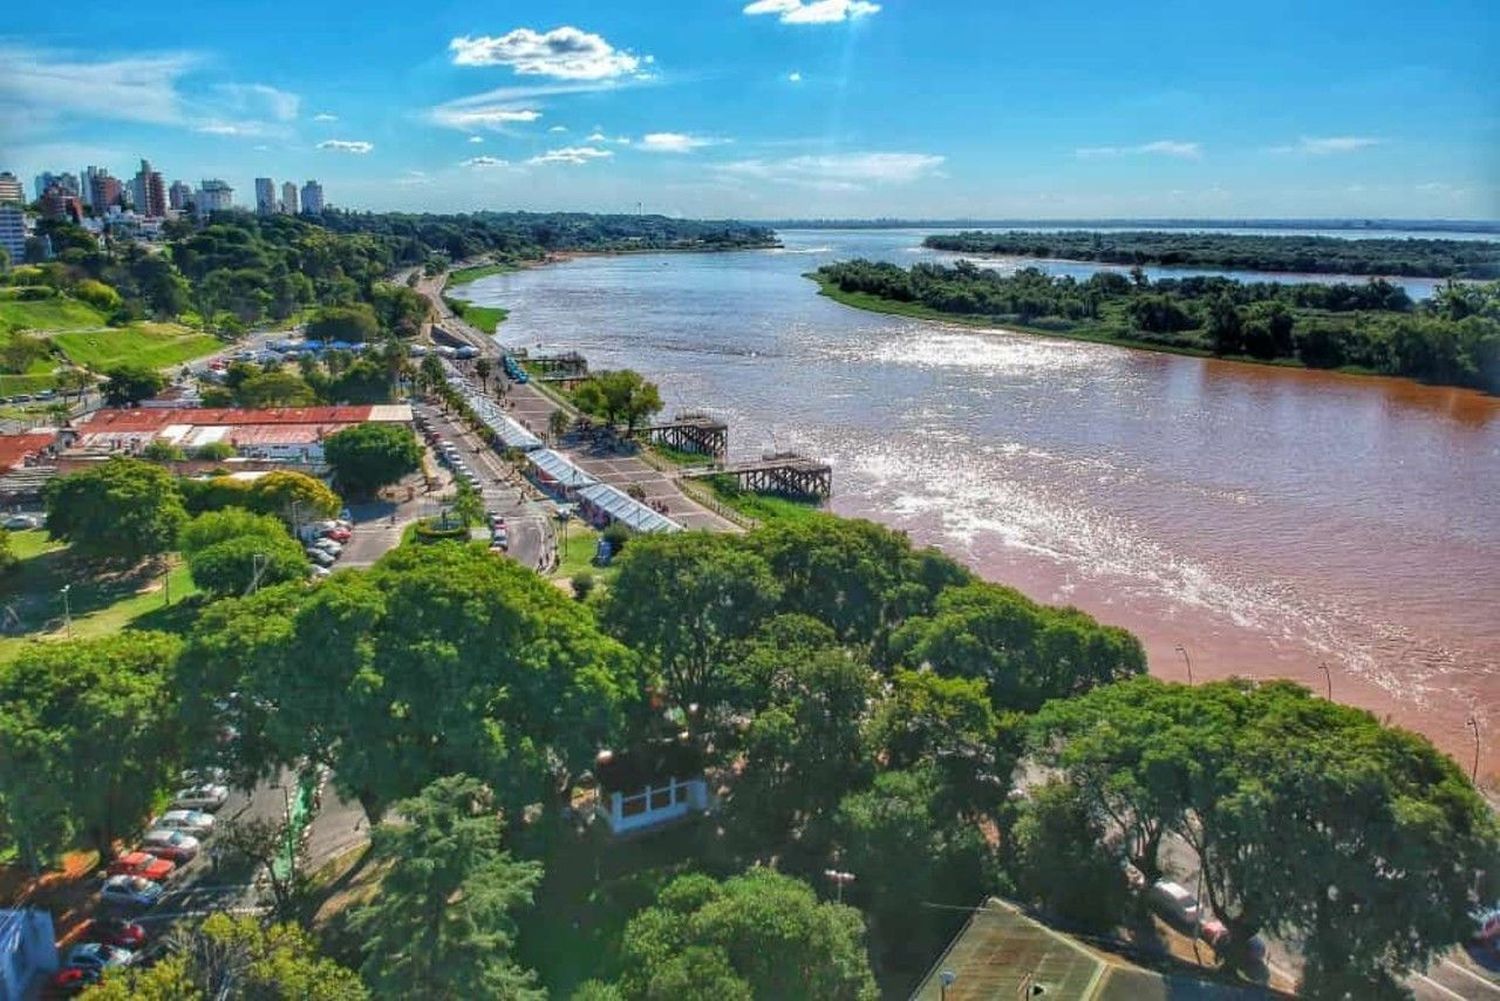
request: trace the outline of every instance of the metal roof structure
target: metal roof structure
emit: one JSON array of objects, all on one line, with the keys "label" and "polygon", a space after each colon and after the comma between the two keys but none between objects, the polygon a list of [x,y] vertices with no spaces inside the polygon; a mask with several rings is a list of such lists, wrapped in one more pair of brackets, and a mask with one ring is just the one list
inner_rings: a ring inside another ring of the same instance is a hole
[{"label": "metal roof structure", "polygon": [[528,453],[528,459],[537,470],[566,489],[574,490],[587,487],[601,485],[597,479],[574,464],[560,453],[547,449],[539,449]]},{"label": "metal roof structure", "polygon": [[612,486],[600,482],[577,490],[579,498],[604,513],[612,519],[620,522],[635,531],[643,533],[669,533],[685,531],[682,525]]}]

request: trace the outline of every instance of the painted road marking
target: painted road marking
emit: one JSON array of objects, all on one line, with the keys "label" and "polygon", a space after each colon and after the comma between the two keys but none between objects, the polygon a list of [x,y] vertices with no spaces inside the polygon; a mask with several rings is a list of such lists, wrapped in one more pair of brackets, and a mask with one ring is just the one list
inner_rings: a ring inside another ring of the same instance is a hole
[{"label": "painted road marking", "polygon": [[1445,958],[1440,960],[1441,964],[1469,978],[1482,985],[1495,994],[1500,994],[1500,985],[1475,973],[1459,964]]},{"label": "painted road marking", "polygon": [[1447,996],[1463,1001],[1472,1001],[1440,984],[1423,974],[1418,973],[1413,975],[1419,980]]}]

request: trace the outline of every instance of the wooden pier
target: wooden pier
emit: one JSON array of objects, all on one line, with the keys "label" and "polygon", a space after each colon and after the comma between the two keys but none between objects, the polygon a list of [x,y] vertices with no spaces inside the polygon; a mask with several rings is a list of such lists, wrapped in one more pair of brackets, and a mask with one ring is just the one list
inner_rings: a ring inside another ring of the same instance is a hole
[{"label": "wooden pier", "polygon": [[728,439],[728,427],[724,422],[703,414],[682,414],[667,422],[642,428],[639,433],[651,441],[680,451],[701,454],[722,462],[727,453]]},{"label": "wooden pier", "polygon": [[832,493],[832,470],[829,464],[794,453],[772,453],[757,461],[731,464],[720,470],[693,470],[682,473],[685,478],[701,478],[717,475],[733,476],[741,488],[748,491],[804,498],[828,499]]}]

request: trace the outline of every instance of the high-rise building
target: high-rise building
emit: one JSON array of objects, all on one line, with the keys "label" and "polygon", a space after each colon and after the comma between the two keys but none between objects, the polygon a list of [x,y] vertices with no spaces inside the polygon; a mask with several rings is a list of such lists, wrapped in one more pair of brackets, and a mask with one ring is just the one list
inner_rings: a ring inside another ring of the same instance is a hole
[{"label": "high-rise building", "polygon": [[85,168],[80,179],[80,196],[86,205],[93,207],[92,193],[95,179],[100,172],[100,168],[91,165]]},{"label": "high-rise building", "polygon": [[168,193],[168,205],[171,210],[180,212],[185,211],[190,203],[194,200],[191,186],[180,180],[176,180],[170,187]]},{"label": "high-rise building", "polygon": [[153,169],[149,161],[142,159],[140,163],[140,169],[133,182],[135,209],[147,217],[160,218],[166,217],[167,207],[167,197],[162,175]]},{"label": "high-rise building", "polygon": [[200,184],[196,197],[196,208],[199,216],[206,216],[212,212],[230,209],[233,205],[233,188],[221,179],[204,179]]},{"label": "high-rise building", "polygon": [[49,219],[67,219],[80,225],[84,216],[81,202],[77,195],[68,191],[56,182],[46,188],[38,200],[42,216]]},{"label": "high-rise building", "polygon": [[281,211],[286,214],[297,215],[299,211],[299,193],[297,185],[293,182],[287,181],[282,186]]},{"label": "high-rise building", "polygon": [[20,204],[13,202],[0,202],[0,246],[7,252],[12,263],[18,263],[24,260],[26,240],[25,213]]},{"label": "high-rise building", "polygon": [[15,174],[9,171],[0,172],[0,203],[12,202],[24,205],[26,201],[23,184]]},{"label": "high-rise building", "polygon": [[46,171],[38,175],[35,180],[35,191],[39,198],[52,188],[56,187],[65,194],[79,198],[83,193],[77,176],[69,172],[57,173]]},{"label": "high-rise building", "polygon": [[317,215],[323,213],[325,206],[323,188],[317,180],[310,179],[301,187],[301,213]]},{"label": "high-rise building", "polygon": [[271,178],[259,177],[254,180],[255,187],[256,207],[257,213],[262,215],[275,214],[277,207],[277,201],[275,183]]},{"label": "high-rise building", "polygon": [[120,181],[109,174],[105,169],[91,167],[90,190],[90,203],[96,215],[104,215],[120,203],[124,194],[124,188]]}]

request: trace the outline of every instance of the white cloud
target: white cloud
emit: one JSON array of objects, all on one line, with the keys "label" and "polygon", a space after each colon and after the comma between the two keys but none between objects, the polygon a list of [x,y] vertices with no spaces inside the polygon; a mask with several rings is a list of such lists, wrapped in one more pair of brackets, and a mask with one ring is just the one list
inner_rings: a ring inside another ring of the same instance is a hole
[{"label": "white cloud", "polygon": [[481,144],[485,141],[482,136],[474,135],[468,136],[468,142],[472,144]]},{"label": "white cloud", "polygon": [[801,83],[803,79],[802,75],[800,71],[792,71],[787,76],[787,81],[793,83]]},{"label": "white cloud", "polygon": [[326,112],[315,114],[312,118],[313,122],[329,123],[338,121],[338,116],[334,114]]},{"label": "white cloud", "polygon": [[680,133],[660,132],[647,134],[642,138],[639,148],[652,152],[675,153],[689,153],[701,148],[720,144],[722,140],[697,137]]},{"label": "white cloud", "polygon": [[946,160],[942,156],[916,153],[860,152],[853,153],[798,156],[781,160],[744,160],[721,165],[717,169],[729,175],[829,190],[852,191],[874,185],[911,183],[936,171]]},{"label": "white cloud", "polygon": [[627,51],[616,49],[600,35],[569,26],[563,26],[544,33],[527,28],[519,28],[501,36],[458,37],[451,40],[449,46],[453,63],[462,66],[509,65],[517,74],[546,76],[572,80],[604,80],[636,73],[644,60]]},{"label": "white cloud", "polygon": [[0,45],[0,106],[8,109],[8,115],[22,108],[44,119],[60,114],[74,114],[87,117],[158,124],[179,124],[185,117],[185,107],[176,87],[179,79],[200,61],[196,55],[181,53],[99,60],[89,60],[48,50],[33,49],[17,45]]},{"label": "white cloud", "polygon": [[399,186],[408,187],[431,185],[433,179],[426,172],[414,169],[408,171],[400,177],[395,179],[394,183]]},{"label": "white cloud", "polygon": [[562,163],[580,165],[596,160],[613,157],[612,151],[586,146],[581,147],[569,147],[552,150],[530,159],[528,163],[535,165]]},{"label": "white cloud", "polygon": [[503,159],[490,156],[477,156],[461,161],[460,166],[477,169],[508,166],[508,161]]},{"label": "white cloud", "polygon": [[624,136],[620,136],[611,138],[603,133],[602,130],[597,130],[585,138],[588,143],[605,143],[626,146],[633,144],[631,138]]},{"label": "white cloud", "polygon": [[1201,143],[1172,140],[1158,140],[1133,146],[1102,146],[1078,148],[1074,152],[1076,157],[1081,159],[1138,155],[1159,155],[1190,159],[1199,159],[1202,155]]},{"label": "white cloud", "polygon": [[374,148],[373,143],[366,141],[338,140],[326,140],[317,144],[318,149],[349,153],[362,155],[370,153]]},{"label": "white cloud", "polygon": [[451,102],[434,108],[429,113],[430,120],[439,125],[468,131],[478,129],[502,130],[512,125],[533,123],[542,117],[542,113],[536,109],[507,105],[478,105],[462,106]]},{"label": "white cloud", "polygon": [[224,111],[230,115],[259,119],[264,118],[285,122],[294,120],[298,115],[301,100],[298,95],[264,84],[231,84],[217,85],[214,89],[223,99]]},{"label": "white cloud", "polygon": [[1295,153],[1313,155],[1324,155],[1357,151],[1381,143],[1381,139],[1366,137],[1340,136],[1338,137],[1301,137],[1297,143],[1272,147],[1268,151],[1278,153]]},{"label": "white cloud", "polygon": [[567,127],[559,125],[551,127],[548,131],[551,133],[565,133],[568,131]]},{"label": "white cloud", "polygon": [[882,9],[881,5],[867,0],[755,0],[743,8],[745,15],[777,15],[780,22],[786,24],[814,24],[839,22],[856,19],[875,14]]}]

